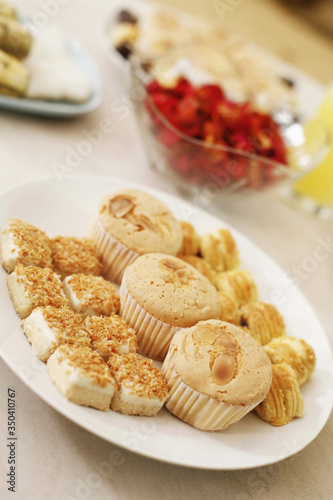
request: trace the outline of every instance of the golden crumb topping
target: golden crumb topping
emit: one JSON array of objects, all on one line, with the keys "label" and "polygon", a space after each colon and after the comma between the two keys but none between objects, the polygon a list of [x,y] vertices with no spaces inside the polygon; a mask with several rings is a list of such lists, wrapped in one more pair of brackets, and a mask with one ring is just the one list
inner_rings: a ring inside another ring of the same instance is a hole
[{"label": "golden crumb topping", "polygon": [[113,382],[107,365],[101,356],[95,351],[88,347],[80,346],[73,346],[64,344],[59,346],[57,350],[59,363],[67,362],[69,366],[75,368],[81,375],[91,379],[92,380],[92,384],[97,385],[103,388]]},{"label": "golden crumb topping", "polygon": [[57,236],[51,240],[53,262],[57,270],[66,275],[77,273],[82,273],[96,275],[100,274],[102,268],[101,255],[90,240],[86,238],[81,238],[61,236]]},{"label": "golden crumb topping", "polygon": [[68,306],[68,300],[64,294],[61,281],[58,275],[48,268],[41,268],[33,266],[29,266],[25,267],[21,265],[16,266],[14,271],[18,281],[22,286],[30,301],[36,306],[45,306],[49,305],[57,307],[61,307]]},{"label": "golden crumb topping", "polygon": [[52,330],[56,333],[56,337],[59,344],[65,343],[68,344],[79,344],[83,346],[91,347],[91,340],[87,330],[84,326],[82,315],[76,313],[70,309],[66,307],[57,308],[52,306],[47,306],[42,308],[39,308],[42,313],[45,320],[49,325]]},{"label": "golden crumb topping", "polygon": [[84,275],[84,274],[73,274],[68,280],[68,284],[84,308],[92,306],[97,314],[101,314],[101,313],[109,315],[113,312],[118,312],[120,305],[120,300],[119,296],[116,292],[116,288],[110,282],[99,276]]},{"label": "golden crumb topping", "polygon": [[116,353],[121,354],[120,350],[122,346],[126,346],[129,352],[136,352],[137,342],[136,332],[119,316],[113,313],[110,317],[106,316],[90,316],[86,318],[84,323],[91,337],[93,348],[97,350],[100,355],[104,358],[110,357],[112,353]]},{"label": "golden crumb topping", "polygon": [[14,243],[17,248],[18,256],[17,262],[24,265],[35,265],[41,267],[50,267],[52,263],[50,238],[43,231],[30,224],[18,219],[10,219],[8,226],[4,231],[4,234],[10,234]]},{"label": "golden crumb topping", "polygon": [[114,377],[119,389],[122,385],[130,390],[132,394],[150,399],[156,398],[161,400],[167,397],[168,391],[165,379],[160,372],[159,369],[154,366],[151,359],[145,359],[137,354],[130,353],[122,356],[114,354],[109,358],[108,363],[112,377]]}]

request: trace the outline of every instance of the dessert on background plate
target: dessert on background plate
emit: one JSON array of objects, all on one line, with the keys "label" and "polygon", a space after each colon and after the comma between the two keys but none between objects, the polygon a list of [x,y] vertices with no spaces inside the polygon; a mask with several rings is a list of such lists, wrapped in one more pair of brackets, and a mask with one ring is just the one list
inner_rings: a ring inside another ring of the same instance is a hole
[{"label": "dessert on background plate", "polygon": [[91,97],[92,87],[90,79],[85,72],[75,60],[68,51],[67,42],[67,37],[58,26],[51,25],[37,31],[34,36],[34,40],[29,54],[24,63],[29,72],[30,76],[29,84],[26,93],[26,97],[32,99],[58,101],[78,103],[84,103]]},{"label": "dessert on background plate", "polygon": [[10,110],[41,115],[66,117],[79,115],[95,109],[100,104],[101,92],[99,78],[97,71],[76,40],[69,38],[58,26],[48,23],[43,27],[36,25],[34,21],[24,16],[23,12],[19,13],[6,2],[1,2],[0,15],[0,106]]}]

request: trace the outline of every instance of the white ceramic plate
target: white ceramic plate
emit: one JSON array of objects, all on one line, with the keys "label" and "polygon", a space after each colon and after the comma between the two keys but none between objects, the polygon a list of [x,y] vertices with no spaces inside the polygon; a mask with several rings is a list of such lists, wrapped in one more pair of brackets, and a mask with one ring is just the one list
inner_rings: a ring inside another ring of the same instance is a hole
[{"label": "white ceramic plate", "polygon": [[[148,0],[113,0],[111,5],[102,15],[98,24],[96,34],[97,39],[103,50],[118,67],[127,74],[129,68],[129,62],[121,56],[119,52],[113,47],[110,38],[110,34],[113,28],[117,23],[117,16],[120,10],[127,9],[138,17],[139,20],[144,19],[154,11],[157,10],[169,11],[174,14],[184,23],[184,26],[191,21],[191,15],[173,6],[160,2],[151,2]],[[269,52],[263,48],[258,46],[247,40],[248,45],[253,48],[255,53],[265,61],[275,68],[277,74],[283,77],[289,78],[295,82],[295,90],[297,98],[297,105],[300,115],[307,117],[312,115],[319,105],[322,99],[324,92],[324,86],[311,77],[305,74],[292,65],[287,63]]]},{"label": "white ceramic plate", "polygon": [[[285,300],[279,308],[285,319],[288,333],[305,339],[316,349],[317,367],[311,379],[302,388],[305,404],[304,416],[283,427],[273,427],[259,419],[255,414],[249,414],[242,420],[223,431],[216,433],[201,432],[182,422],[163,408],[155,418],[126,416],[110,411],[105,412],[78,406],[67,401],[56,389],[47,375],[46,366],[34,356],[30,346],[20,327],[20,321],[13,309],[6,285],[6,272],[0,268],[0,353],[3,359],[28,387],[60,413],[85,429],[116,445],[145,456],[169,463],[198,468],[223,470],[252,468],[276,462],[296,453],[310,443],[322,429],[331,412],[333,397],[332,371],[333,363],[330,347],[323,330],[310,306],[300,292],[293,289],[281,279],[282,269],[253,243],[232,228],[240,252],[242,267],[250,269],[255,277],[261,299],[267,300],[278,287]],[[9,190],[0,195],[0,228],[4,227],[9,218],[21,218],[46,231],[50,237],[58,234],[84,236],[96,215],[99,202],[104,195],[130,184],[106,178],[78,177],[71,179],[59,181],[55,177],[35,180]],[[223,221],[176,197],[140,186],[167,204],[177,218],[190,221],[200,233],[227,226]]]},{"label": "white ceramic plate", "polygon": [[73,103],[62,101],[51,101],[23,98],[8,97],[0,95],[0,108],[22,113],[36,115],[51,117],[69,118],[81,115],[92,111],[98,107],[101,101],[102,93],[100,80],[98,72],[93,64],[79,43],[75,39],[68,37],[67,42],[68,51],[72,57],[88,77],[91,83],[92,90],[90,98],[86,101],[82,103]]}]

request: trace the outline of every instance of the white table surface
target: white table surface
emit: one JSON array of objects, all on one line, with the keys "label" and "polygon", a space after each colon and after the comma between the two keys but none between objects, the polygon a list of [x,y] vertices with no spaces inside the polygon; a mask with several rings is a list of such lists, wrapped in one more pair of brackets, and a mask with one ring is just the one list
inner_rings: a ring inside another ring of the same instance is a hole
[{"label": "white table surface", "polygon": [[[236,500],[259,499],[331,499],[333,490],[333,464],[331,447],[333,436],[333,418],[332,414],[319,436],[301,452],[277,464],[246,471],[203,471],[163,464],[116,447],[85,431],[59,414],[28,389],[0,359],[0,462],[2,471],[7,471],[7,453],[4,439],[7,413],[7,388],[15,388],[17,401],[18,453],[17,493],[8,492],[3,473],[0,477],[0,499],[15,498],[24,500],[113,499],[122,500],[189,499],[231,499]],[[82,43],[100,71],[104,92],[102,105],[89,115],[67,121],[26,116],[0,111],[0,192],[20,182],[40,176],[54,176],[57,183],[55,163],[63,163],[70,148],[76,148],[86,132],[99,128],[103,119],[112,119],[115,125],[114,132],[104,135],[102,142],[72,170],[71,175],[90,174],[128,180],[175,193],[175,189],[154,173],[149,168],[132,113],[124,118],[114,111],[118,101],[126,95],[121,72],[110,60],[97,42],[96,31],[101,14],[107,5],[105,1],[73,0],[63,4],[53,19]],[[258,198],[234,200],[209,209],[253,240],[279,263],[285,271],[293,272],[296,266],[302,267],[307,257],[312,256],[320,238],[333,238],[333,226],[331,222],[320,222],[293,211],[276,198],[269,195]],[[312,273],[308,273],[299,285],[314,308],[333,346],[333,336],[331,328],[332,310],[333,254]],[[40,8],[38,2],[30,0],[24,3],[27,15],[32,15]]]}]

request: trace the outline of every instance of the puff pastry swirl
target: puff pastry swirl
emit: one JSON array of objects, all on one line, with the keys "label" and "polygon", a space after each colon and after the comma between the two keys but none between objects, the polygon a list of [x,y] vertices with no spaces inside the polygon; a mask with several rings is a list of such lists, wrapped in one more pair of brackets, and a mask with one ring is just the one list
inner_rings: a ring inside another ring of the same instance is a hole
[{"label": "puff pastry swirl", "polygon": [[284,425],[290,422],[296,417],[301,417],[304,409],[304,401],[301,393],[299,387],[296,374],[294,370],[284,362],[272,365],[273,373],[272,385],[266,397],[254,410],[259,417],[272,425],[278,426]]},{"label": "puff pastry swirl", "polygon": [[274,338],[286,335],[284,322],[283,318],[274,305],[263,302],[256,302],[244,305],[241,309],[240,314],[240,322],[241,326],[246,327],[254,338],[258,341],[260,345],[264,345],[271,341]]},{"label": "puff pastry swirl", "polygon": [[314,371],[316,363],[316,357],[313,349],[305,340],[293,337],[285,336],[274,339],[263,347],[270,358],[273,364],[285,362],[294,369],[299,385],[303,385],[311,376]]}]

